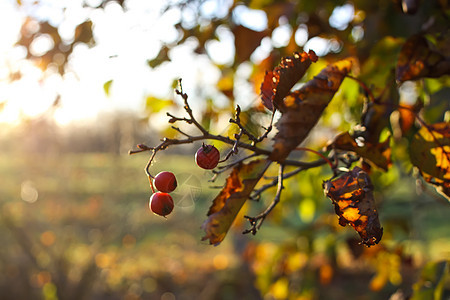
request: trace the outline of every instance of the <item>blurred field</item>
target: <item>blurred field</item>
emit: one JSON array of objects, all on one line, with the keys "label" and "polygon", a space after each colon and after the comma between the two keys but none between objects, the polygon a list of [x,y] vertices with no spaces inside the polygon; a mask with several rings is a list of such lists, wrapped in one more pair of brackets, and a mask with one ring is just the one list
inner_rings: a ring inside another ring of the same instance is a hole
[{"label": "blurred field", "polygon": [[[262,299],[293,299],[290,294],[304,295],[294,299],[386,299],[400,286],[410,287],[418,279],[418,269],[410,260],[444,259],[449,252],[448,206],[426,200],[415,207],[403,196],[412,194],[410,189],[402,190],[403,183],[394,189],[389,201],[385,200],[382,214],[386,245],[393,245],[389,251],[379,247],[364,250],[347,243],[355,233],[339,227],[328,199],[315,200],[314,207],[303,204],[308,188],[298,179],[288,181],[285,203],[273,212],[273,223],[268,221],[255,237],[231,233],[219,247],[212,247],[201,241],[202,233],[200,228],[212,199],[218,191],[209,189],[211,174],[196,167],[191,156],[160,155],[152,170],[155,174],[164,168],[177,174],[179,185],[174,195],[175,211],[166,219],[152,214],[148,209],[148,200],[151,194],[148,181],[143,170],[148,158],[145,154],[130,156],[100,153],[82,154],[37,154],[21,152],[17,155],[0,155],[0,195],[1,215],[0,232],[3,244],[0,250],[0,299]],[[255,203],[250,210],[261,211],[264,205]],[[297,185],[301,185],[302,201]],[[415,218],[405,222],[415,212]],[[320,175],[311,171],[311,177]],[[306,176],[302,180],[311,180]]]},{"label": "blurred field", "polygon": [[158,164],[178,174],[179,186],[174,196],[176,210],[166,219],[152,214],[147,207],[151,191],[143,169],[148,155],[137,155],[132,157],[107,154],[69,154],[53,156],[49,155],[38,156],[31,153],[23,156],[0,156],[1,187],[0,192],[2,220],[0,227],[3,244],[0,253],[1,269],[5,271],[0,274],[0,299],[139,299],[185,299],[217,299],[218,295],[224,299],[232,299],[238,295],[247,295],[247,299],[258,298],[251,276],[241,276],[236,281],[236,273],[243,274],[231,244],[227,241],[219,247],[212,247],[200,241],[202,234],[200,227],[208,208],[206,186],[208,175],[194,166],[189,158],[175,156],[159,158]]}]

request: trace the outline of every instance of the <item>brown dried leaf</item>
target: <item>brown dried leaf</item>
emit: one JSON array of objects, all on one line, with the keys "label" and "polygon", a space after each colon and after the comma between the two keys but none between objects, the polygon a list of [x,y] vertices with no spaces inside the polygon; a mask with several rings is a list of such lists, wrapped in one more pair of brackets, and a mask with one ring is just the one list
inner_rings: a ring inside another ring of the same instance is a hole
[{"label": "brown dried leaf", "polygon": [[435,78],[450,73],[450,59],[434,49],[428,40],[423,35],[414,35],[407,40],[403,46],[397,62],[396,73],[396,78],[400,83],[409,80],[416,80],[425,77],[430,77]]},{"label": "brown dried leaf", "polygon": [[269,160],[258,160],[245,164],[240,164],[234,168],[226,180],[225,186],[214,200],[208,212],[208,219],[203,223],[202,227],[207,234],[201,240],[209,240],[211,244],[217,245],[223,240],[225,236],[243,205],[250,195],[256,185],[270,164]]},{"label": "brown dried leaf", "polygon": [[235,38],[235,47],[236,51],[235,58],[235,63],[236,65],[248,60],[256,48],[261,44],[261,40],[268,35],[269,32],[267,30],[261,31],[255,31],[251,29],[241,25],[236,25],[232,30],[233,34]]},{"label": "brown dried leaf", "polygon": [[284,100],[284,107],[280,109],[282,115],[276,125],[278,132],[274,138],[275,142],[270,159],[276,161],[283,162],[292,150],[296,148],[307,136],[318,120],[340,86],[341,83],[350,70],[353,62],[351,58],[339,61],[325,68],[316,76],[298,90],[293,92]]},{"label": "brown dried leaf", "polygon": [[386,171],[391,164],[391,149],[389,145],[390,140],[389,136],[384,142],[378,144],[364,143],[364,145],[360,146],[358,144],[352,136],[347,132],[338,135],[329,147],[330,149],[331,147],[342,150],[351,151],[356,153],[360,156],[370,161],[370,162]]},{"label": "brown dried leaf", "polygon": [[369,176],[360,167],[355,167],[354,169],[333,180],[325,181],[323,185],[325,194],[331,199],[335,207],[335,211],[339,218],[339,224],[342,226],[349,224],[357,231],[362,239],[362,243],[368,246],[376,245],[381,239],[383,232],[380,224],[373,194],[373,186]]},{"label": "brown dried leaf", "polygon": [[289,94],[291,89],[304,75],[312,62],[316,62],[318,58],[314,52],[310,49],[309,53],[304,52],[300,53],[296,52],[292,57],[287,57],[283,58],[279,65],[272,71],[266,72],[263,83],[261,85],[261,98],[262,102],[269,110],[273,110],[273,107],[280,109],[283,107],[283,99]]}]

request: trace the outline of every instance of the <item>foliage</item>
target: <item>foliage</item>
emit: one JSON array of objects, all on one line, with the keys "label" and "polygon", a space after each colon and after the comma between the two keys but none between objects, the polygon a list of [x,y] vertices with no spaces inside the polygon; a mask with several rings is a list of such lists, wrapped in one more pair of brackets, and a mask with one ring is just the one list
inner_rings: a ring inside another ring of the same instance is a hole
[{"label": "foliage", "polygon": [[[162,45],[158,55],[148,60],[149,67],[154,68],[170,60],[170,51],[192,39],[196,41],[195,53],[208,56],[222,74],[216,89],[229,99],[229,107],[237,107],[230,123],[234,132],[228,135],[213,133],[224,129],[213,125],[220,115],[228,113],[214,108],[211,101],[201,117],[196,117],[180,84],[176,92],[182,99],[187,118],[167,113],[174,135],[166,137],[155,147],[140,144],[131,154],[151,151],[145,172],[150,176],[156,154],[173,146],[211,140],[227,150],[219,167],[215,170],[213,180],[231,169],[221,191],[214,199],[203,227],[210,243],[216,245],[223,240],[233,222],[240,226],[239,219],[243,214],[250,224],[243,233],[265,232],[260,226],[268,216],[294,235],[307,240],[307,248],[292,242],[275,246],[268,242],[249,248],[247,258],[258,277],[258,286],[263,293],[277,299],[300,297],[311,299],[322,292],[317,285],[336,284],[343,269],[341,247],[347,249],[353,262],[361,259],[374,270],[367,286],[373,291],[391,290],[389,285],[399,287],[407,277],[402,270],[411,265],[401,243],[411,231],[411,215],[404,211],[387,209],[395,195],[391,189],[416,174],[416,188],[420,195],[405,207],[414,207],[423,198],[448,208],[450,159],[449,130],[449,46],[448,9],[446,1],[380,1],[375,4],[367,1],[228,1],[224,13],[205,14],[204,9],[209,1],[169,2],[165,10],[192,11],[194,21],[185,20],[183,15],[175,26],[180,32],[175,42]],[[44,69],[61,53],[64,58],[57,69],[62,74],[75,42],[94,45],[91,20],[81,23],[74,34],[74,40],[67,44],[59,37],[57,29],[44,20],[39,32],[27,32],[25,23],[19,44],[26,47],[29,59],[36,59]],[[238,69],[247,66],[253,68],[248,80],[262,101],[245,110],[235,104],[241,88],[236,84]],[[329,212],[321,201],[320,180],[325,180],[325,192],[332,200],[341,225],[352,224],[370,250],[354,244],[354,238],[346,231],[339,231],[326,217]],[[220,39],[224,30],[234,37],[234,60],[224,64],[215,63],[210,45]],[[436,275],[430,292],[427,284],[419,282],[414,289],[404,291],[419,299],[426,299],[420,294],[448,295],[448,275]],[[52,50],[36,58],[29,50],[32,40],[42,34],[49,34],[55,45]],[[250,10],[264,12],[268,22],[263,30],[256,30],[242,20],[239,11]],[[273,200],[262,212],[253,217],[245,214],[247,200],[265,202],[269,197]],[[146,105],[149,116],[170,106],[175,102],[150,97]],[[289,38],[277,45],[277,31],[288,28]],[[316,53],[299,51],[312,49],[315,41],[321,41],[326,46]],[[346,20],[335,17],[344,8],[351,9],[351,17]],[[309,244],[322,244],[321,251],[311,251]],[[270,41],[270,50],[264,52],[263,41]],[[438,195],[427,189],[428,182],[436,188]],[[278,187],[274,196],[266,196],[272,187]],[[448,272],[448,266],[443,262],[437,269]],[[110,81],[104,84],[105,93],[110,93]],[[320,262],[306,262],[314,257]],[[191,133],[192,126],[199,134]],[[307,35],[303,41],[298,37]]]}]

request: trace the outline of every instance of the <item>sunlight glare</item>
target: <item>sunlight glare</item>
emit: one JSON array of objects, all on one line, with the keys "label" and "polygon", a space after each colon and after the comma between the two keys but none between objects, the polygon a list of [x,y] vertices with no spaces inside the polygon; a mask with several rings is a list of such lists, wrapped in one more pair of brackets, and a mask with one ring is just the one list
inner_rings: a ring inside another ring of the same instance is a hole
[{"label": "sunlight glare", "polygon": [[354,12],[354,7],[352,4],[348,3],[344,5],[336,7],[333,11],[329,19],[329,22],[331,26],[339,30],[345,30],[350,22],[353,20],[355,11]]},{"label": "sunlight glare", "polygon": [[288,24],[283,24],[276,28],[275,29],[272,33],[272,40],[274,47],[278,48],[287,46],[289,42],[292,35],[292,27]]},{"label": "sunlight glare", "polygon": [[296,44],[303,47],[308,40],[308,30],[306,25],[305,24],[301,24],[297,29],[295,33],[295,40]]},{"label": "sunlight glare", "polygon": [[267,29],[267,22],[268,22],[266,13],[264,11],[251,9],[243,5],[238,5],[233,12],[233,18],[237,24],[239,24],[256,31],[262,31]]},{"label": "sunlight glare", "polygon": [[219,26],[216,31],[219,41],[213,40],[209,41],[206,45],[206,49],[209,55],[214,62],[218,64],[223,65],[231,64],[234,60],[235,50],[233,45],[234,41],[234,36],[227,27]]}]

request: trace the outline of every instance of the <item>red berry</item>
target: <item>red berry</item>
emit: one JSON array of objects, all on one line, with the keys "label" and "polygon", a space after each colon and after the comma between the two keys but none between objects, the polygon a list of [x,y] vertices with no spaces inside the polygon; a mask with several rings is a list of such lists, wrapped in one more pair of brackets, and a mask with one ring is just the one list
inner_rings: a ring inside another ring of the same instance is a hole
[{"label": "red berry", "polygon": [[195,155],[195,159],[198,166],[204,169],[213,169],[217,166],[220,159],[220,154],[217,148],[212,145],[207,145],[203,144],[198,150]]},{"label": "red berry", "polygon": [[172,212],[172,211],[174,207],[174,203],[172,198],[168,193],[156,192],[150,197],[149,206],[152,212],[156,214],[164,217]]},{"label": "red berry", "polygon": [[175,190],[177,186],[177,181],[175,175],[171,172],[164,171],[157,174],[154,179],[154,184],[157,189],[158,190],[165,193],[169,193]]}]

